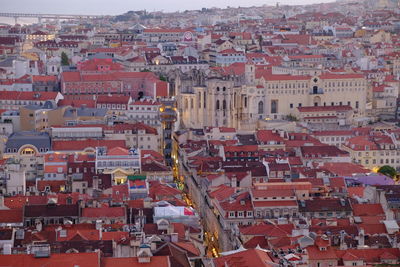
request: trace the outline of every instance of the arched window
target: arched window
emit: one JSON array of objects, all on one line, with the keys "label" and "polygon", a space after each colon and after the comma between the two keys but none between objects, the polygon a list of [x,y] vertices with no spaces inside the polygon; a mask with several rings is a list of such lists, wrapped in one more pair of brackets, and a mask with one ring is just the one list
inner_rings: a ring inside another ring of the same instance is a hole
[{"label": "arched window", "polygon": [[198,107],[201,108],[201,92],[199,92],[198,95]]},{"label": "arched window", "polygon": [[223,89],[224,93],[226,91],[226,87],[224,85]]},{"label": "arched window", "polygon": [[272,114],[277,113],[278,108],[278,104],[277,100],[272,100],[271,103],[271,112]]},{"label": "arched window", "polygon": [[247,97],[245,97],[244,100],[244,107],[247,108]]},{"label": "arched window", "polygon": [[21,152],[21,155],[34,155],[35,153],[34,149],[27,147],[28,148],[24,148]]},{"label": "arched window", "polygon": [[206,92],[203,92],[203,105],[205,109],[206,107]]},{"label": "arched window", "polygon": [[264,112],[264,106],[263,101],[260,101],[258,104],[258,114],[263,114]]},{"label": "arched window", "polygon": [[216,110],[219,110],[220,108],[220,103],[218,99],[216,102]]},{"label": "arched window", "polygon": [[188,107],[188,99],[185,99],[185,103],[184,107],[187,111]]},{"label": "arched window", "polygon": [[191,97],[191,109],[195,108],[194,107],[193,97],[192,99]]},{"label": "arched window", "polygon": [[216,88],[219,93],[220,88],[218,87]]},{"label": "arched window", "polygon": [[226,110],[226,100],[223,100],[223,110]]}]

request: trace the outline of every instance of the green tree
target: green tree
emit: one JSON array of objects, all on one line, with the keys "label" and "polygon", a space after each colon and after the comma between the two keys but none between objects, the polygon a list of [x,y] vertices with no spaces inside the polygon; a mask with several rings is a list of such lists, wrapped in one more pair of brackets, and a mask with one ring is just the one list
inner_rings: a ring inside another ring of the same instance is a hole
[{"label": "green tree", "polygon": [[395,177],[397,173],[396,169],[388,165],[383,165],[385,166],[380,167],[378,171],[378,173],[380,173],[393,178]]},{"label": "green tree", "polygon": [[61,57],[61,64],[64,66],[68,66],[69,64],[69,59],[66,53],[64,52],[62,52]]},{"label": "green tree", "polygon": [[258,41],[260,49],[260,52],[263,53],[263,48],[262,47],[263,41],[263,37],[261,32],[260,35],[258,37]]},{"label": "green tree", "polygon": [[159,78],[161,81],[167,81],[166,77],[162,75],[160,75]]}]

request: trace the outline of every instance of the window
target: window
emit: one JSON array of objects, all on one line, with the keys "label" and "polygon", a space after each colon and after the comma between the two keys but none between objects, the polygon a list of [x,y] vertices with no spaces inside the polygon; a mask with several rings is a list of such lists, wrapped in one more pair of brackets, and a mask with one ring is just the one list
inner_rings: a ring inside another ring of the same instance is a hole
[{"label": "window", "polygon": [[264,112],[264,106],[263,101],[260,101],[258,104],[258,114],[263,114]]},{"label": "window", "polygon": [[198,106],[200,109],[201,105],[201,92],[199,92],[198,95]]},{"label": "window", "polygon": [[271,100],[271,113],[273,114],[278,112],[278,100]]}]

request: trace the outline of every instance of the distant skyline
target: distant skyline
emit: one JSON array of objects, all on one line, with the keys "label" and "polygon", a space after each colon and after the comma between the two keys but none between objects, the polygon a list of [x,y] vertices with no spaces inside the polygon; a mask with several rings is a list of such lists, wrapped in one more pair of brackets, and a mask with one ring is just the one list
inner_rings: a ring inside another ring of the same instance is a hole
[{"label": "distant skyline", "polygon": [[241,7],[256,6],[260,6],[265,4],[274,5],[278,2],[281,4],[299,5],[334,2],[334,0],[249,0],[204,0],[200,1],[184,0],[154,0],[150,1],[128,0],[69,0],[65,1],[57,0],[0,0],[1,12],[26,12],[35,13],[78,14],[118,15],[131,10],[163,11],[166,12],[180,11],[215,7],[224,8],[228,6],[234,7],[243,6]]}]

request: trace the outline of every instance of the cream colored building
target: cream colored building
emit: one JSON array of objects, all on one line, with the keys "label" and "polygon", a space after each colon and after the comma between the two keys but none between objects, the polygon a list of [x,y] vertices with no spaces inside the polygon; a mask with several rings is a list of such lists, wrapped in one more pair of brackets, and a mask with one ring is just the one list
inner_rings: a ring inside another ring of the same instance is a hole
[{"label": "cream colored building", "polygon": [[39,131],[45,131],[49,130],[52,125],[62,125],[64,122],[63,115],[65,111],[65,107],[57,108],[51,108],[53,107],[46,108],[42,106],[35,106],[31,105],[31,106],[20,107],[20,129],[24,131],[28,131],[32,130]]},{"label": "cream colored building", "polygon": [[[200,128],[206,126],[220,127],[218,126],[234,127],[238,129],[254,130],[259,119],[284,119],[289,115],[295,116],[298,107],[322,106],[350,106],[354,112],[354,117],[360,117],[365,116],[367,96],[367,82],[362,74],[323,73],[319,75],[312,76],[283,74],[279,75],[270,74],[266,70],[264,74],[256,74],[255,65],[245,64],[245,69],[243,74],[222,75],[212,70],[201,86],[195,84],[189,85],[178,96],[178,104],[181,122],[187,128]],[[177,86],[185,87],[182,83]]]},{"label": "cream colored building", "polygon": [[322,106],[338,106],[347,105],[352,107],[356,116],[365,116],[367,93],[367,82],[363,75],[359,74],[322,74],[314,77],[306,76],[280,75],[270,75],[264,78],[264,82],[266,90],[265,98],[266,104],[266,115],[271,118],[276,119],[283,118],[289,115],[295,115],[297,107]]},{"label": "cream colored building", "polygon": [[385,165],[389,165],[397,169],[400,169],[400,152],[393,138],[389,135],[379,133],[379,134],[367,136],[358,136],[348,139],[342,147],[342,149],[349,152],[350,156],[354,163],[360,164],[366,168],[373,170],[375,168],[380,167]]}]

